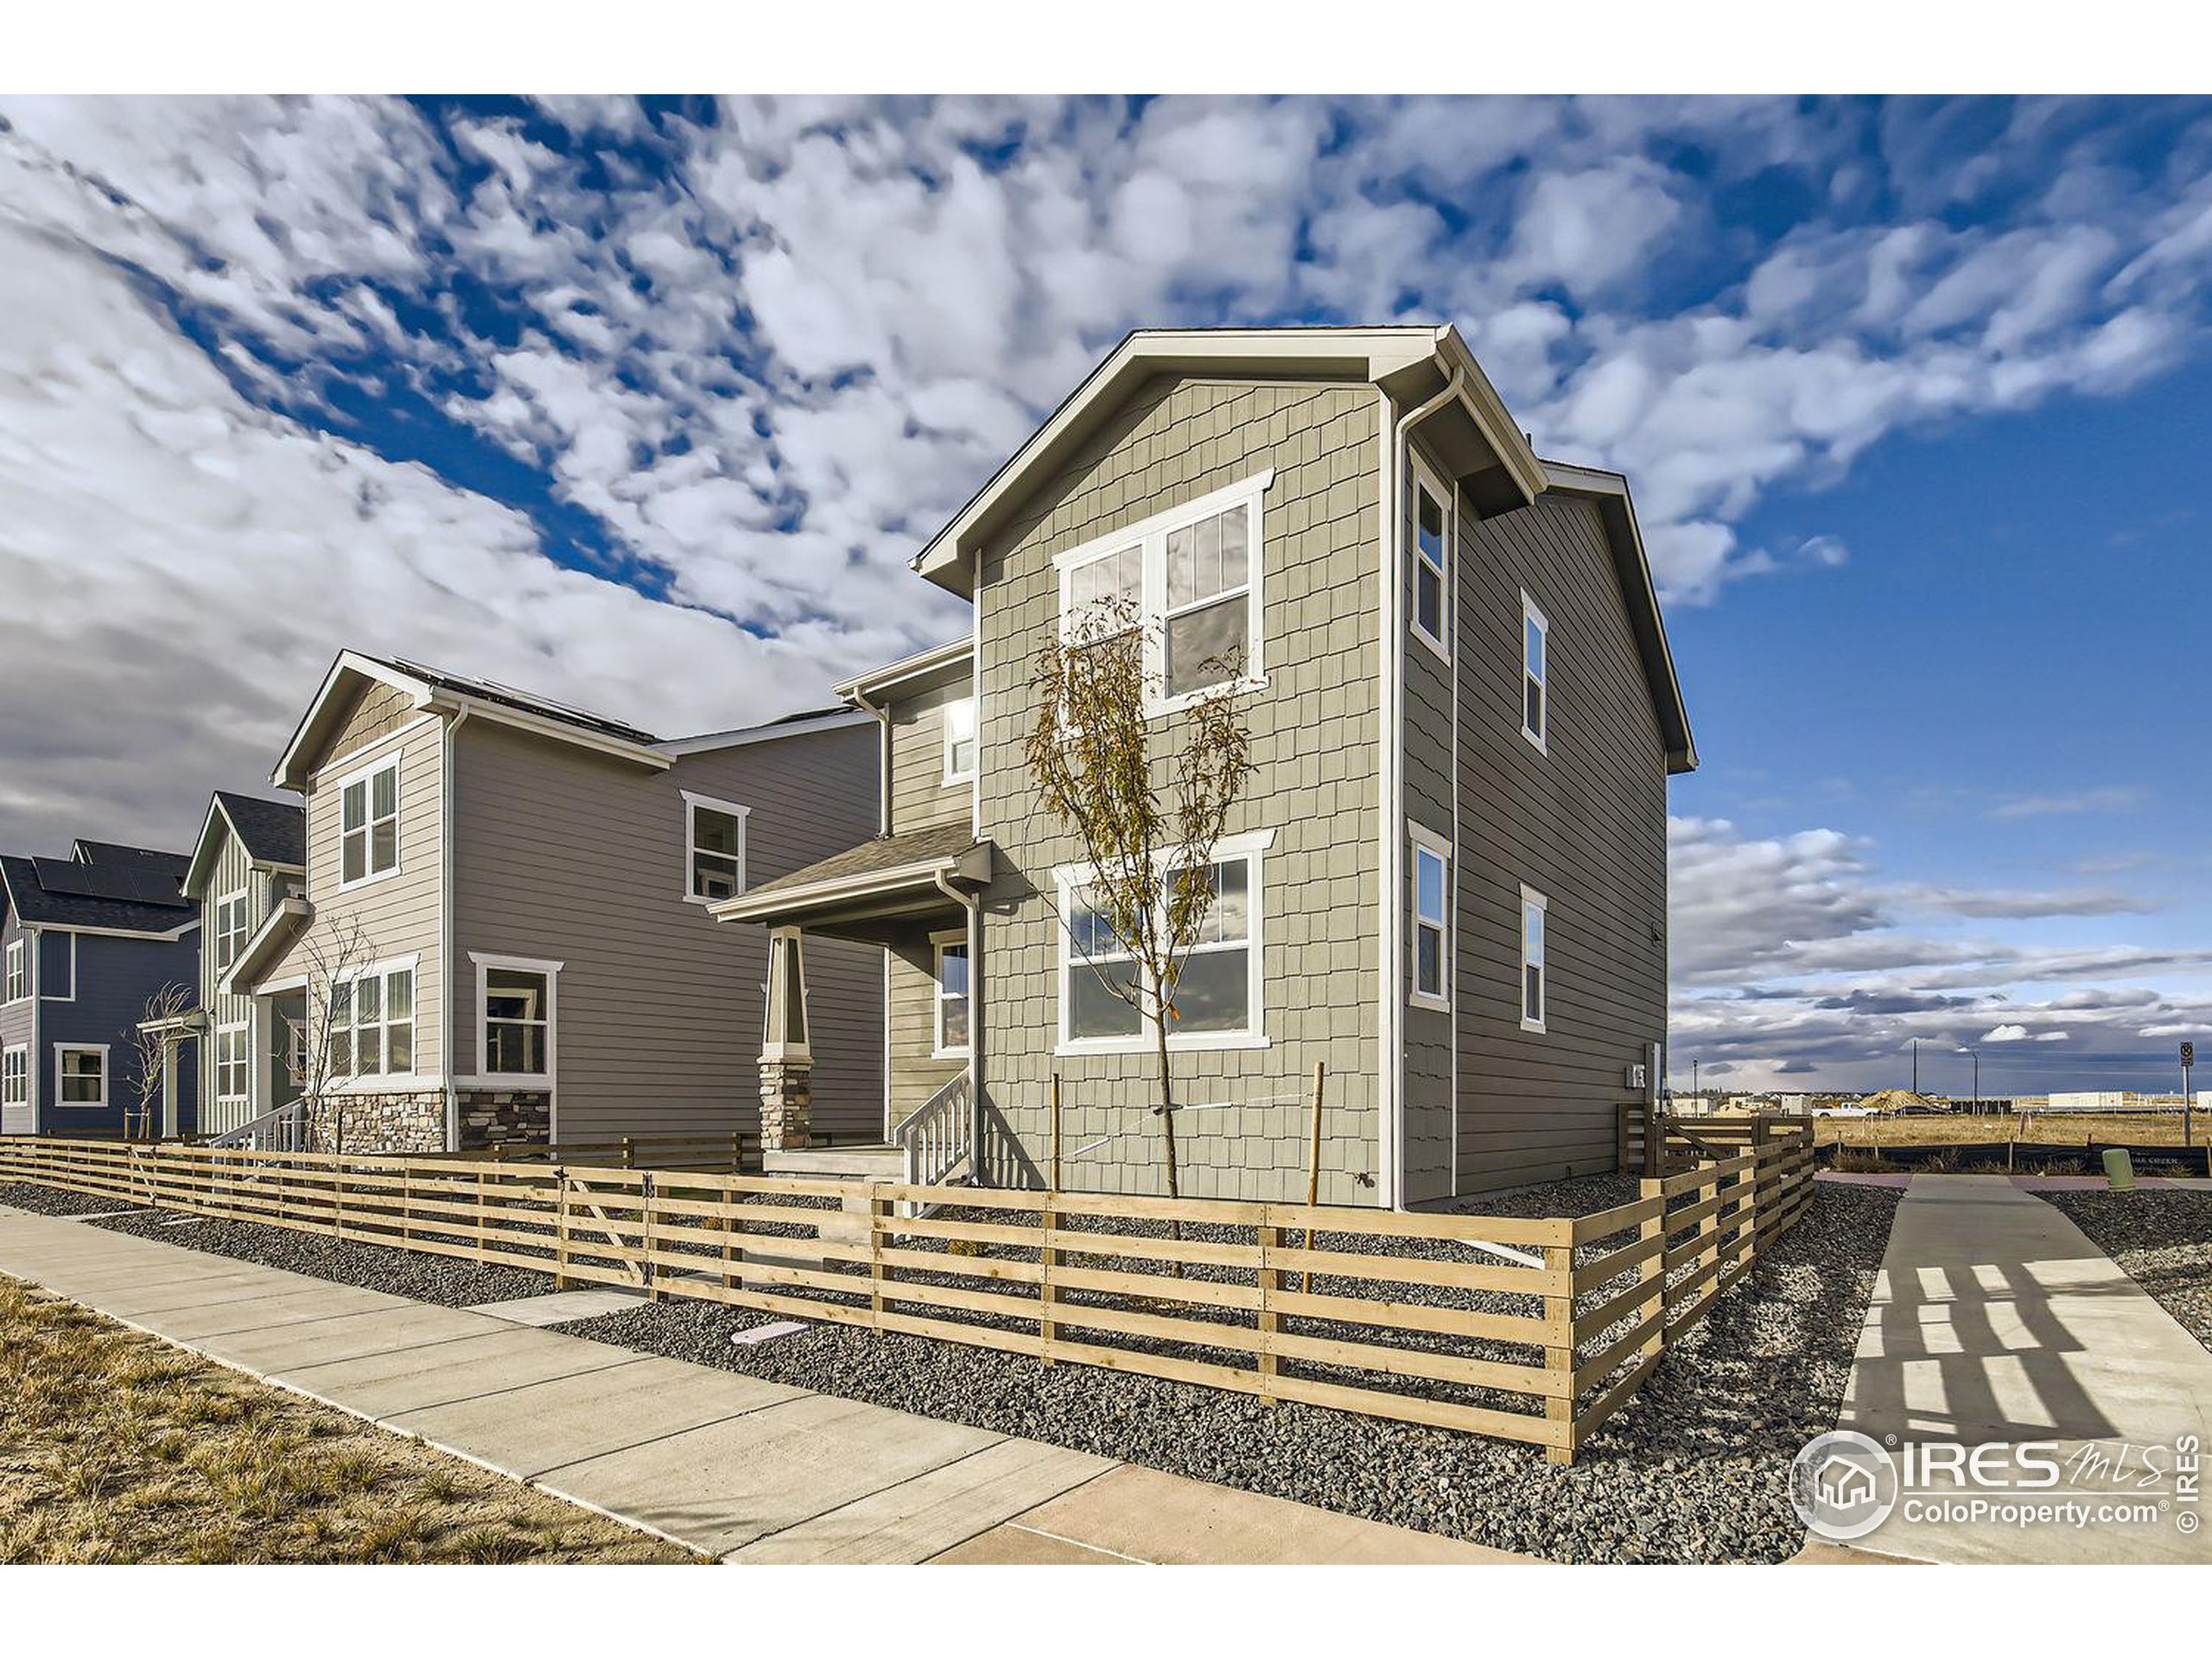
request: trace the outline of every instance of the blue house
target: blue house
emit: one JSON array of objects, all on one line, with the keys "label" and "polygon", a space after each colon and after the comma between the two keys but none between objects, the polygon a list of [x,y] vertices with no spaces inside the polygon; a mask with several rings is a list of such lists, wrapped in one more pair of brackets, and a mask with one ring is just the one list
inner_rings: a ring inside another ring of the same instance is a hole
[{"label": "blue house", "polygon": [[[0,855],[0,1133],[111,1135],[187,1135],[196,1126],[197,1067],[176,1062],[179,1047],[196,1029],[200,911],[181,890],[188,861],[183,855],[79,839],[67,858]],[[142,1085],[141,1027],[151,1023],[155,1050],[170,1056],[149,1111]]]}]

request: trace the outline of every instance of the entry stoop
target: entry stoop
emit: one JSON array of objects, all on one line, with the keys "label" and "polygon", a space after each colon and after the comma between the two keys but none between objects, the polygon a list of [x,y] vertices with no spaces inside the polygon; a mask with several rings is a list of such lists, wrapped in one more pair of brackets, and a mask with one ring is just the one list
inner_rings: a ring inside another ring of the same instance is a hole
[{"label": "entry stoop", "polygon": [[904,1179],[904,1150],[893,1144],[766,1151],[762,1154],[765,1175],[798,1179],[899,1181]]},{"label": "entry stoop", "polygon": [[[819,1243],[865,1243],[870,1234],[868,1183],[878,1181],[896,1182],[904,1179],[904,1154],[900,1147],[886,1145],[766,1151],[763,1154],[763,1173],[769,1177],[849,1183],[854,1190],[836,1211],[816,1211],[805,1215],[814,1237],[768,1240],[741,1249],[737,1261],[768,1268],[820,1269],[826,1264]],[[741,1281],[746,1277],[740,1265],[735,1273]],[[762,1287],[772,1287],[772,1282],[763,1280]]]}]

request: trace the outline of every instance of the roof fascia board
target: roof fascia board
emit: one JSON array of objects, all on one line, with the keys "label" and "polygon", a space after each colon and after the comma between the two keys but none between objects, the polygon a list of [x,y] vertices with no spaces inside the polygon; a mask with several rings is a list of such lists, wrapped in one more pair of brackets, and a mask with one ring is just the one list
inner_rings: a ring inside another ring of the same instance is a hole
[{"label": "roof fascia board", "polygon": [[466,711],[470,719],[490,721],[634,763],[653,770],[665,770],[673,763],[669,753],[601,733],[594,733],[551,718],[441,688],[428,699],[428,706],[437,712],[456,714]]},{"label": "roof fascia board", "polygon": [[181,885],[185,896],[196,901],[204,899],[205,874],[202,865],[213,858],[211,836],[219,820],[230,835],[236,838],[237,830],[219,796],[211,794],[208,811],[205,817]]},{"label": "roof fascia board", "polygon": [[653,746],[658,753],[675,758],[840,729],[856,725],[875,723],[875,716],[856,709],[777,725],[743,728],[734,731],[663,741]]},{"label": "roof fascia board", "polygon": [[913,656],[902,658],[833,687],[833,694],[845,697],[871,696],[893,686],[962,664],[974,654],[973,636],[964,636]]},{"label": "roof fascia board", "polygon": [[429,705],[433,691],[427,683],[350,649],[340,652],[312,699],[270,776],[273,785],[297,791],[304,787],[305,778],[315,769],[304,764],[322,716],[344,680],[350,676],[389,685],[405,693],[417,709]]},{"label": "roof fascia board", "polygon": [[737,897],[708,908],[717,920],[742,922],[783,912],[798,906],[811,906],[842,899],[868,897],[927,884],[938,876],[960,873],[961,855],[946,856],[798,887]]}]

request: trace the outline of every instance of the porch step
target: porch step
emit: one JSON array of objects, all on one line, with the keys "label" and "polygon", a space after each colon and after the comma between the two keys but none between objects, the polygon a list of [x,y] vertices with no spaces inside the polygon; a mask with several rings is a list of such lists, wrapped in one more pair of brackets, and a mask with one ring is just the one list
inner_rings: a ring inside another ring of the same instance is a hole
[{"label": "porch step", "polygon": [[888,1144],[764,1152],[763,1160],[764,1174],[794,1178],[898,1181],[904,1178],[904,1155],[901,1147]]}]

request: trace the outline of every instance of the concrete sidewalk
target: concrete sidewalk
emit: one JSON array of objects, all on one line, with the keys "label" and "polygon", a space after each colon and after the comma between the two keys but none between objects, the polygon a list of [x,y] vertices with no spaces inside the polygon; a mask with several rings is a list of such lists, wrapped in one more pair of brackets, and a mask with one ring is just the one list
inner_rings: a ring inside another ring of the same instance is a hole
[{"label": "concrete sidewalk", "polygon": [[[2116,1461],[2123,1446],[2134,1447],[2137,1475],[2143,1447],[2172,1447],[2183,1434],[2212,1444],[2212,1356],[2056,1209],[2002,1175],[1914,1175],[1899,1205],[1858,1350],[1840,1423],[1892,1446],[1909,1442],[2052,1442],[2067,1473],[2058,1489],[1965,1491],[2000,1502],[2077,1498],[2088,1504],[2142,1500],[2126,1481],[2089,1478],[2070,1461],[2092,1449]],[[1862,1548],[1933,1561],[2212,1561],[2212,1527],[2185,1533],[2178,1523],[2190,1505],[2175,1505],[2158,1522],[2067,1528],[1907,1518],[1902,1509],[1859,1544]],[[2212,1494],[2193,1508],[2212,1522]],[[2147,1494],[2171,1493],[2170,1480]]]},{"label": "concrete sidewalk", "polygon": [[0,1209],[0,1268],[132,1326],[726,1561],[782,1563],[1509,1562],[1523,1558],[1087,1455],[535,1328],[537,1298],[473,1311],[441,1307],[63,1220]]}]

